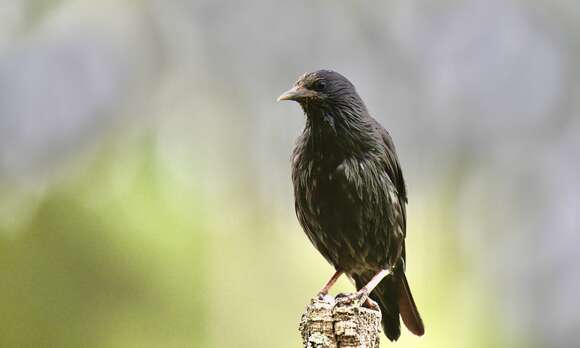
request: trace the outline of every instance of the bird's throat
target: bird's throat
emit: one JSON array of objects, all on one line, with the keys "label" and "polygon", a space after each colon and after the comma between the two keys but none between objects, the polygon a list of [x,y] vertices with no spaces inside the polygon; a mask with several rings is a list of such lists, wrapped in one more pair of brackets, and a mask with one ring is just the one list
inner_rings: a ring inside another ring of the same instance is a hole
[{"label": "bird's throat", "polygon": [[338,148],[339,136],[337,128],[337,124],[333,116],[329,113],[319,109],[315,110],[305,111],[307,118],[305,131],[308,135],[308,143],[311,150],[321,153],[336,151]]},{"label": "bird's throat", "polygon": [[328,110],[320,108],[310,109],[305,107],[304,110],[307,117],[305,131],[307,138],[307,142],[310,150],[325,157],[325,154],[341,154],[345,156],[361,155],[376,145],[372,130],[367,127],[365,120],[359,116],[342,112],[339,110]]}]

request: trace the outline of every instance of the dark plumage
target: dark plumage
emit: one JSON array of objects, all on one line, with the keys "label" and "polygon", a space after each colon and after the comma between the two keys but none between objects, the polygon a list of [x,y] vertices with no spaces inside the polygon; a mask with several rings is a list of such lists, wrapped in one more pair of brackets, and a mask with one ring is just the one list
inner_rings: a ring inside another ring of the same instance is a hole
[{"label": "dark plumage", "polygon": [[[385,334],[391,340],[396,340],[400,335],[399,312],[408,329],[418,335],[424,334],[424,327],[412,297],[405,275],[406,191],[403,177],[393,142],[389,134],[369,113],[354,87],[345,77],[334,71],[321,70],[301,76],[293,88],[281,96],[278,100],[293,100],[299,102],[307,116],[304,131],[297,141],[292,157],[292,176],[297,217],[306,234],[315,247],[338,271],[320,293],[325,294],[342,272],[354,280],[362,298],[371,290],[370,298],[378,302],[381,309]],[[382,273],[375,280],[380,281],[373,291],[374,285],[364,286],[383,269],[392,272],[381,281]]]}]

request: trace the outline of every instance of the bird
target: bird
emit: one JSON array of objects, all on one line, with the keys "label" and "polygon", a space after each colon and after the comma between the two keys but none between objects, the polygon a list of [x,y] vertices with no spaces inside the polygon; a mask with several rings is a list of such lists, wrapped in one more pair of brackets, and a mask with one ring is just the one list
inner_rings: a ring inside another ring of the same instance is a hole
[{"label": "bird", "polygon": [[420,336],[424,334],[424,325],[412,295],[405,273],[405,248],[407,191],[394,143],[388,131],[371,115],[352,83],[340,73],[330,70],[319,70],[301,75],[292,88],[278,97],[278,101],[288,100],[298,102],[306,116],[305,126],[295,145],[291,159],[295,209],[299,223],[312,244],[334,268],[335,272],[318,293],[319,298],[325,296],[341,275],[346,274],[355,284],[357,291],[344,300],[357,301],[368,308],[380,308],[383,330],[388,339],[395,342],[400,336],[400,318],[411,333]]}]

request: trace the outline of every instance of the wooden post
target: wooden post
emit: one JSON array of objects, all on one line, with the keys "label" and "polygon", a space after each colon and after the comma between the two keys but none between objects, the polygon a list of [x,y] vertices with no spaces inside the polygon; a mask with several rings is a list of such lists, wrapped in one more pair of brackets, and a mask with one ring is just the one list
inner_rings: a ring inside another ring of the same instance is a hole
[{"label": "wooden post", "polygon": [[381,330],[381,315],[379,311],[374,310],[362,307],[357,303],[348,303],[337,301],[332,297],[328,295],[321,299],[314,298],[307,307],[305,312],[302,316],[299,328],[302,336],[303,344],[304,348],[379,348],[379,338]]}]

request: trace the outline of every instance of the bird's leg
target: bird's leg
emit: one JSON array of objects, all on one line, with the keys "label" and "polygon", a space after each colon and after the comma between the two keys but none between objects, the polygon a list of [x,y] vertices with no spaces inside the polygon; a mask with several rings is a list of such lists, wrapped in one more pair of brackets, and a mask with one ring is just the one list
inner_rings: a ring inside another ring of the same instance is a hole
[{"label": "bird's leg", "polygon": [[363,304],[364,307],[378,311],[380,311],[380,308],[378,304],[373,300],[369,297],[368,296]]},{"label": "bird's leg", "polygon": [[318,298],[322,298],[326,295],[327,295],[331,287],[335,284],[338,279],[343,273],[342,271],[336,271],[332,276],[326,283],[318,293]]},{"label": "bird's leg", "polygon": [[374,276],[359,292],[363,292],[367,294],[367,295],[374,290],[374,289],[382,280],[383,279],[390,274],[391,274],[391,269],[383,269]]},{"label": "bird's leg", "polygon": [[390,269],[383,269],[374,276],[368,283],[355,293],[347,296],[341,297],[339,301],[349,303],[358,300],[362,304],[367,304],[372,307],[374,307],[372,302],[367,302],[369,295],[380,282],[387,276],[392,273]]}]

